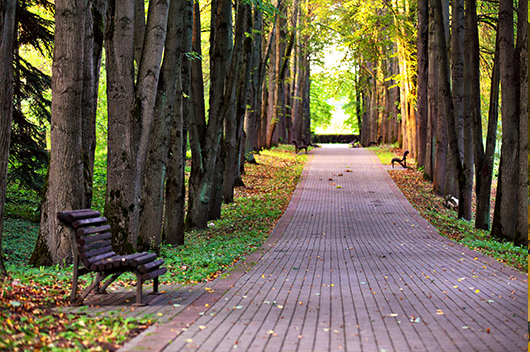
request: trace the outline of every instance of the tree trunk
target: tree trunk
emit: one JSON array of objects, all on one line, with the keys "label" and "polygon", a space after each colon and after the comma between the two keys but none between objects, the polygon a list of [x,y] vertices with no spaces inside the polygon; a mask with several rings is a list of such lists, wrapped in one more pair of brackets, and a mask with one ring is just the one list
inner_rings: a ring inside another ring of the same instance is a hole
[{"label": "tree trunk", "polygon": [[463,187],[461,187],[463,181],[465,181],[458,145],[458,138],[456,130],[456,124],[454,112],[453,102],[451,98],[451,90],[449,74],[449,61],[447,55],[447,50],[443,25],[443,19],[442,4],[441,0],[434,0],[433,4],[436,22],[437,23],[438,45],[441,59],[439,67],[440,71],[440,94],[443,98],[444,103],[443,106],[446,124],[447,136],[449,140],[449,144],[451,156],[455,162],[457,170],[457,176],[460,183],[459,185],[460,193],[458,197],[459,199],[463,199],[462,192]]},{"label": "tree trunk", "polygon": [[249,86],[252,55],[252,37],[243,35],[246,33],[252,33],[252,17],[250,5],[243,2],[238,3],[238,13],[236,19],[235,40],[234,55],[237,57],[238,67],[236,80],[237,84],[235,113],[232,123],[233,130],[228,128],[228,123],[225,124],[225,139],[227,147],[227,154],[223,187],[223,202],[232,204],[234,196],[234,187],[241,181],[240,170],[240,155],[243,130],[242,126],[244,122]]},{"label": "tree trunk", "polygon": [[489,230],[491,220],[490,209],[491,187],[493,175],[493,168],[497,129],[499,105],[499,87],[500,79],[499,56],[499,39],[497,34],[496,46],[492,73],[490,93],[490,102],[488,118],[488,126],[485,152],[482,140],[482,120],[480,110],[480,91],[476,88],[480,86],[479,78],[478,74],[480,70],[480,64],[478,32],[476,17],[476,4],[474,0],[468,0],[466,5],[469,10],[468,15],[471,16],[467,21],[469,30],[467,32],[469,36],[468,43],[470,58],[470,64],[472,80],[470,86],[470,92],[472,95],[470,99],[470,103],[474,116],[474,126],[473,131],[474,135],[476,180],[476,198],[475,227],[480,229]]},{"label": "tree trunk", "polygon": [[[183,47],[184,39],[184,7],[189,1],[179,1],[175,0],[170,3],[166,37],[164,49],[165,53],[158,82],[153,120],[153,125],[149,139],[149,149],[144,173],[149,176],[143,179],[142,195],[140,203],[140,219],[138,235],[139,239],[137,251],[153,250],[157,251],[162,239],[161,238],[164,210],[164,186],[168,169],[168,159],[173,122],[177,119],[182,120],[182,110],[181,105],[182,93],[177,86],[181,73],[181,65],[186,51]],[[182,122],[178,133],[182,135]],[[178,155],[182,160],[182,151]],[[183,202],[180,206],[184,206]]]},{"label": "tree trunk", "polygon": [[84,58],[85,46],[85,23],[87,16],[86,12],[90,10],[90,3],[86,2],[81,5],[75,0],[56,1],[55,16],[55,33],[54,56],[52,68],[52,87],[51,152],[47,183],[42,208],[38,243],[47,247],[50,258],[42,256],[47,251],[36,247],[29,264],[37,265],[56,264],[60,263],[67,264],[71,263],[72,255],[71,239],[69,230],[59,225],[56,215],[58,211],[81,209],[85,204],[85,190],[83,162],[82,125],[83,78],[84,60],[89,58]]},{"label": "tree trunk", "polygon": [[[212,194],[220,185],[215,183],[219,168],[217,161],[222,139],[224,118],[228,104],[224,105],[227,94],[233,89],[226,87],[226,77],[229,70],[229,62],[231,55],[231,3],[226,1],[212,1],[212,15],[210,44],[211,58],[210,111],[203,144],[198,138],[203,132],[199,132],[197,123],[190,123],[190,142],[192,150],[192,170],[189,183],[189,203],[186,221],[186,225],[191,228],[206,228],[209,218],[213,200]],[[195,121],[202,125],[202,121],[205,121],[205,116],[201,116],[195,111]],[[196,84],[194,79],[191,84]]]},{"label": "tree trunk", "polygon": [[93,192],[93,178],[96,143],[96,122],[99,79],[100,73],[107,6],[107,1],[101,0],[97,0],[93,2],[91,11],[86,12],[85,34],[86,38],[85,40],[83,89],[82,106],[82,134],[84,174],[85,202],[82,208],[91,208]]},{"label": "tree trunk", "polygon": [[523,245],[527,246],[528,238],[528,162],[527,153],[528,155],[528,1],[519,1],[518,19],[517,42],[515,53],[516,64],[517,64],[516,78],[519,77],[520,96],[519,109],[520,114],[519,121],[519,166],[518,207],[517,221],[515,233],[514,243],[518,245]]},{"label": "tree trunk", "polygon": [[13,59],[15,24],[15,20],[16,0],[7,0],[0,3],[0,57],[2,61],[0,64],[0,159],[0,279],[8,275],[3,262],[2,246],[3,228],[5,198],[6,194],[9,151],[13,105]]},{"label": "tree trunk", "polygon": [[261,98],[260,73],[262,46],[262,36],[261,32],[263,29],[263,12],[254,4],[253,27],[252,63],[249,99],[249,103],[250,109],[247,108],[245,120],[245,132],[246,136],[245,143],[245,159],[251,162],[255,162],[254,155],[254,151],[258,151],[258,133],[259,125],[258,117],[261,111]]},{"label": "tree trunk", "polygon": [[[191,73],[193,62],[197,61],[200,62],[197,58],[189,57],[187,53],[192,51],[193,20],[194,12],[194,4],[189,1],[178,1],[182,7],[177,12],[183,12],[182,48],[180,54],[182,58],[181,63],[181,86],[176,93],[176,97],[180,99],[182,108],[181,117],[175,116],[171,129],[169,161],[166,180],[165,207],[165,219],[163,237],[167,243],[179,245],[184,244],[185,196],[186,196],[185,179],[185,174],[187,143],[187,135],[188,127],[194,113],[193,104],[193,94],[191,91]],[[176,101],[175,105],[178,110],[179,105]]]},{"label": "tree trunk", "polygon": [[135,4],[134,0],[110,0],[109,5],[109,30],[106,36],[108,122],[107,187],[105,213],[112,227],[114,248],[117,253],[130,253],[136,251],[139,239],[141,248],[144,244],[144,240],[138,237],[140,218],[140,202],[142,195],[143,180],[149,145],[149,137],[151,133],[161,61],[166,33],[168,10],[168,3],[163,1],[150,3],[142,54],[138,69],[137,81],[135,83],[134,57],[135,49],[134,42]]},{"label": "tree trunk", "polygon": [[428,51],[428,114],[425,168],[424,175],[427,179],[434,180],[435,162],[436,152],[435,154],[436,136],[438,114],[438,95],[439,97],[438,86],[439,75],[438,68],[438,42],[433,10],[433,6],[429,5],[429,16]]},{"label": "tree trunk", "polygon": [[519,78],[515,76],[514,35],[513,10],[513,1],[500,0],[498,30],[499,34],[501,97],[502,133],[502,143],[497,192],[491,235],[507,240],[513,241],[515,236],[518,207],[513,205],[518,204],[519,188],[512,185],[519,185],[519,124]]},{"label": "tree trunk", "polygon": [[418,0],[418,24],[417,47],[417,110],[416,115],[417,141],[418,145],[416,158],[418,167],[425,167],[426,163],[427,147],[428,109],[428,83],[429,79],[428,72],[429,65],[428,56],[428,45],[429,41],[428,28],[429,19],[428,18],[428,0]]},{"label": "tree trunk", "polygon": [[[464,55],[465,23],[464,0],[453,0],[452,25],[452,48],[451,52],[452,58],[452,94],[456,133],[457,133],[459,160],[455,160],[451,158],[454,164],[453,169],[455,174],[454,181],[456,186],[452,192],[453,195],[460,194],[459,200],[458,217],[470,221],[472,218],[472,203],[471,205],[473,186],[473,146],[472,133],[473,117],[467,113],[469,109],[465,110],[465,85],[471,81],[472,77],[466,77],[470,80],[464,80]],[[463,168],[465,182],[458,178],[458,173],[459,167]],[[463,162],[462,166],[455,165],[458,162]]]}]

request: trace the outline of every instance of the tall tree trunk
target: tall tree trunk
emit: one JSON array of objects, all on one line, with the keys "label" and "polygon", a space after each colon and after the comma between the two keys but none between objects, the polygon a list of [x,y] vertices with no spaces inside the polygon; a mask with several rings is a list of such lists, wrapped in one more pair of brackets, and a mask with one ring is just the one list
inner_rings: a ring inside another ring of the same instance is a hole
[{"label": "tall tree trunk", "polygon": [[418,0],[418,24],[417,47],[417,108],[416,116],[417,140],[418,145],[416,158],[418,167],[425,167],[426,163],[427,147],[428,111],[428,83],[429,79],[428,72],[429,65],[428,56],[428,42],[429,44],[428,25],[429,21],[428,16],[428,0]]},{"label": "tall tree trunk", "polygon": [[502,143],[497,192],[491,235],[504,239],[513,241],[515,235],[518,207],[513,205],[518,203],[518,187],[512,187],[519,184],[519,116],[519,78],[515,76],[514,34],[513,11],[513,1],[500,0],[499,9],[499,19],[498,30],[499,34],[501,97],[502,133]]},{"label": "tall tree trunk", "polygon": [[439,92],[438,91],[439,72],[438,67],[438,42],[434,17],[433,8],[429,3],[429,16],[428,51],[428,111],[427,134],[426,148],[425,165],[425,169],[424,176],[430,180],[434,180],[435,164],[436,153],[435,152],[437,123],[439,114],[438,109]]},{"label": "tall tree trunk", "polygon": [[[206,129],[203,133],[198,129],[205,120],[205,116],[199,116],[197,109],[193,115],[195,119],[190,125],[190,143],[192,151],[192,169],[189,184],[189,202],[186,220],[186,226],[193,228],[206,228],[213,200],[212,191],[220,186],[214,182],[218,174],[219,167],[217,162],[223,133],[223,123],[226,112],[224,102],[232,88],[226,87],[226,76],[229,70],[228,66],[231,55],[231,2],[221,1],[212,1],[212,13],[210,47],[211,55],[210,112]],[[198,138],[204,134],[204,143]],[[192,85],[196,83],[193,78]]]},{"label": "tall tree trunk", "polygon": [[[446,124],[447,135],[449,142],[451,156],[455,162],[457,170],[457,175],[459,182],[465,181],[463,170],[462,163],[458,146],[458,138],[456,130],[456,123],[454,113],[453,101],[451,98],[451,90],[449,74],[449,61],[447,55],[447,51],[442,16],[443,18],[442,1],[440,0],[434,0],[433,3],[435,17],[437,25],[438,43],[441,58],[439,67],[440,71],[440,93],[443,98],[443,106]],[[459,187],[460,192],[459,199],[463,199],[461,183],[460,182]]]},{"label": "tall tree trunk", "polygon": [[[164,186],[168,169],[168,158],[173,124],[176,119],[182,120],[182,93],[177,85],[181,74],[181,67],[186,50],[183,46],[185,42],[184,29],[184,16],[186,12],[184,8],[190,2],[174,0],[170,3],[166,37],[164,49],[165,53],[158,82],[152,128],[149,139],[149,149],[144,173],[149,176],[144,178],[140,206],[139,240],[137,251],[157,250],[161,242],[161,238],[164,209]],[[181,151],[178,156],[182,159],[179,163],[184,163]],[[182,122],[178,133],[182,134]],[[171,205],[178,209],[177,204]],[[176,147],[177,151],[183,149]],[[180,207],[184,206],[183,202]]]},{"label": "tall tree trunk", "polygon": [[[471,17],[468,21],[469,34],[468,45],[470,52],[470,66],[473,70],[468,74],[472,76],[470,87],[470,92],[472,95],[470,99],[474,116],[474,126],[473,131],[474,135],[476,180],[476,198],[475,227],[481,229],[490,230],[490,209],[491,187],[493,175],[494,153],[495,149],[497,129],[499,105],[499,89],[500,79],[499,56],[499,38],[497,33],[496,46],[492,74],[490,92],[490,97],[486,143],[485,152],[482,140],[482,118],[480,112],[480,91],[475,88],[480,86],[479,78],[472,75],[480,73],[480,65],[478,33],[476,18],[476,10],[472,13],[468,13]],[[469,0],[466,5],[469,10],[476,9],[476,4],[474,0]]]},{"label": "tall tree trunk", "polygon": [[110,0],[109,5],[109,30],[106,36],[108,119],[107,189],[106,194],[105,213],[112,227],[114,249],[119,253],[135,252],[140,240],[140,247],[144,247],[144,239],[138,237],[140,217],[140,203],[144,181],[144,173],[149,147],[149,137],[151,133],[161,61],[165,42],[169,3],[163,1],[150,3],[141,59],[139,64],[137,79],[135,83],[134,60],[135,4],[134,0]]},{"label": "tall tree trunk", "polygon": [[[186,194],[185,181],[185,174],[187,143],[187,132],[194,113],[193,104],[193,94],[191,90],[191,77],[192,65],[197,61],[200,65],[200,60],[187,55],[192,51],[193,19],[194,13],[194,3],[189,1],[178,1],[182,7],[179,11],[183,11],[183,21],[181,61],[180,89],[177,88],[176,97],[181,100],[181,117],[175,116],[171,129],[170,144],[170,149],[166,181],[165,206],[165,218],[163,236],[167,243],[180,245],[184,244],[185,198]],[[178,109],[179,105],[176,100],[175,105]]]},{"label": "tall tree trunk", "polygon": [[258,119],[261,109],[261,101],[260,72],[262,48],[262,36],[261,32],[263,29],[263,13],[258,6],[254,5],[253,23],[252,58],[251,80],[250,84],[249,101],[250,110],[247,108],[245,120],[245,132],[246,136],[245,143],[245,159],[251,162],[255,162],[254,155],[254,151],[258,151],[258,135],[259,123]]},{"label": "tall tree trunk", "polygon": [[528,1],[519,1],[517,36],[517,41],[515,53],[516,65],[516,78],[519,77],[520,98],[519,107],[519,165],[518,208],[517,221],[514,242],[515,244],[527,246],[528,238],[528,172],[528,161],[527,157],[528,151]]},{"label": "tall tree trunk", "polygon": [[[465,86],[471,79],[466,82],[464,78],[464,57],[465,23],[464,0],[453,0],[452,25],[452,48],[451,52],[452,58],[452,94],[456,133],[457,133],[459,160],[452,159],[453,165],[455,186],[452,194],[460,194],[458,213],[458,217],[469,221],[472,217],[472,203],[471,205],[473,186],[473,141],[472,133],[473,117],[466,112],[465,105]],[[465,182],[459,178],[457,173],[459,169],[457,162],[463,162],[462,166],[465,179]]]},{"label": "tall tree trunk", "polygon": [[12,115],[13,109],[13,59],[15,24],[15,20],[16,0],[7,0],[0,3],[0,57],[2,61],[0,64],[0,159],[0,279],[8,275],[3,262],[2,246],[3,228],[5,198],[6,194],[8,165]]},{"label": "tall tree trunk", "polygon": [[236,106],[234,120],[234,131],[233,135],[229,135],[228,128],[225,129],[227,145],[232,147],[227,149],[227,158],[225,168],[225,174],[223,188],[223,199],[225,203],[232,203],[234,195],[234,187],[242,182],[240,174],[241,147],[241,143],[243,136],[243,126],[247,103],[250,81],[250,74],[252,62],[252,37],[243,35],[246,33],[252,33],[252,19],[251,6],[241,1],[238,6],[238,14],[236,20],[234,55],[238,57],[237,83]]},{"label": "tall tree trunk", "polygon": [[93,192],[93,177],[95,157],[96,141],[96,122],[99,80],[101,64],[107,5],[107,1],[101,0],[94,0],[91,11],[86,12],[85,34],[86,38],[85,40],[83,89],[82,106],[82,134],[84,174],[85,202],[82,208],[91,208]]},{"label": "tall tree trunk", "polygon": [[86,12],[90,10],[90,2],[80,3],[74,0],[56,1],[55,16],[55,36],[54,55],[52,69],[52,87],[51,152],[47,186],[45,190],[42,208],[39,236],[35,250],[29,262],[34,265],[67,264],[71,263],[72,255],[70,231],[60,226],[56,216],[58,211],[81,209],[85,204],[82,132],[82,110],[84,58]]}]

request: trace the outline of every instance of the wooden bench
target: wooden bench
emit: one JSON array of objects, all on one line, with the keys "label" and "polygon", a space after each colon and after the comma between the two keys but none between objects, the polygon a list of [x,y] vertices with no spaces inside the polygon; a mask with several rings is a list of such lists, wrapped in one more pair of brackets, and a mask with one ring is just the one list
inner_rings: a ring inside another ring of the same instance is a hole
[{"label": "wooden bench", "polygon": [[[136,305],[142,305],[142,284],[146,281],[153,279],[153,292],[158,293],[158,277],[168,271],[163,267],[164,259],[157,259],[157,254],[145,252],[126,255],[117,255],[112,249],[110,227],[107,223],[107,219],[98,212],[90,209],[84,209],[57,213],[60,224],[67,227],[71,230],[74,262],[73,267],[73,282],[70,303],[80,305],[90,292],[104,293],[106,288],[123,273],[128,272],[134,273],[137,279],[136,290]],[[78,282],[78,277],[91,272],[96,272],[96,278],[84,292],[77,298]],[[106,281],[100,285],[108,276],[112,276]]]}]

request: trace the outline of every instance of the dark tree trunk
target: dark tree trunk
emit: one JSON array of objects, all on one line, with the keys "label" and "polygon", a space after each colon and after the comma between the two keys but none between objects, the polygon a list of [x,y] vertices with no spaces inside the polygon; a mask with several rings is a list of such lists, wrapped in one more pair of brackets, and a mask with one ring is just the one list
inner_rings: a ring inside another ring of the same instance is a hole
[{"label": "dark tree trunk", "polygon": [[[190,143],[192,151],[192,169],[189,184],[189,202],[186,220],[186,225],[191,228],[206,228],[210,215],[214,209],[212,208],[215,197],[214,192],[220,187],[219,178],[219,169],[222,175],[218,160],[223,132],[224,117],[227,112],[228,100],[224,105],[226,99],[230,96],[228,92],[232,92],[232,87],[227,87],[226,77],[228,72],[232,46],[231,29],[231,3],[227,1],[212,1],[212,8],[211,33],[210,42],[211,60],[210,109],[208,124],[204,132],[199,129],[205,120],[205,116],[200,116],[196,109],[194,115],[195,121],[190,123]],[[204,135],[204,143],[200,139],[200,135]],[[194,43],[198,37],[194,32]],[[192,85],[197,84],[193,78]],[[200,77],[195,72],[194,77]],[[197,88],[193,88],[194,94]],[[193,97],[194,100],[201,97]]]},{"label": "dark tree trunk", "polygon": [[[498,36],[496,46],[492,73],[490,93],[490,101],[488,117],[488,125],[485,152],[482,140],[482,120],[480,112],[480,91],[473,90],[473,86],[479,86],[478,76],[473,78],[470,85],[470,93],[472,94],[470,101],[473,108],[474,118],[474,126],[473,131],[474,135],[476,180],[476,198],[475,227],[480,229],[489,230],[491,220],[490,209],[491,187],[493,175],[494,153],[495,149],[497,129],[499,105],[499,87],[500,81],[499,52],[498,48],[499,42]],[[477,26],[469,25],[470,31],[469,32],[470,67],[474,70],[469,75],[478,74],[480,67],[478,32]],[[476,7],[474,0],[468,0],[467,7],[471,10]],[[476,11],[474,11],[474,17],[472,13],[468,13],[471,17],[468,21],[468,24],[477,23],[472,19],[476,17]]]},{"label": "dark tree trunk", "polygon": [[[440,71],[440,92],[444,102],[443,106],[446,124],[447,136],[449,141],[449,145],[451,156],[455,162],[457,170],[457,175],[459,182],[465,181],[458,145],[458,138],[456,130],[456,123],[454,113],[453,101],[451,98],[451,90],[449,74],[449,61],[447,55],[447,50],[443,25],[443,19],[442,4],[441,0],[434,0],[433,3],[435,17],[437,25],[438,41],[438,46],[441,58],[439,67]],[[463,199],[462,192],[463,187],[459,187],[460,190],[459,199]]]},{"label": "dark tree trunk", "polygon": [[237,58],[238,63],[238,67],[236,80],[237,84],[235,113],[232,123],[234,132],[229,134],[228,122],[225,126],[225,139],[227,147],[227,154],[223,187],[223,202],[232,204],[234,196],[234,187],[241,182],[240,170],[241,150],[241,144],[243,136],[243,126],[247,103],[250,79],[250,74],[252,55],[252,38],[243,34],[246,33],[252,33],[252,19],[251,6],[241,1],[238,6],[238,14],[236,18],[235,41],[234,54]]},{"label": "dark tree trunk", "polygon": [[96,142],[96,119],[99,81],[103,44],[107,6],[107,2],[103,0],[93,1],[91,11],[86,11],[85,36],[84,59],[82,110],[82,131],[83,135],[82,139],[83,151],[85,202],[82,208],[91,208],[93,191],[93,178]]},{"label": "dark tree trunk", "polygon": [[417,47],[418,56],[417,61],[417,111],[416,115],[417,137],[418,148],[417,153],[417,167],[424,167],[426,163],[425,158],[426,158],[428,118],[428,83],[429,79],[428,72],[429,65],[428,56],[428,25],[429,21],[428,16],[428,0],[418,0],[418,24]]},{"label": "dark tree trunk", "polygon": [[6,191],[10,141],[13,104],[13,59],[15,24],[15,20],[16,0],[7,0],[0,3],[0,85],[0,187],[0,279],[8,275],[3,262],[2,246],[3,228],[4,210]]},{"label": "dark tree trunk", "polygon": [[429,6],[429,17],[428,52],[428,110],[427,133],[424,177],[425,176],[427,179],[434,180],[435,159],[436,155],[435,151],[436,139],[436,131],[438,116],[438,98],[439,94],[438,89],[438,82],[439,78],[438,67],[438,51],[437,46],[438,41],[436,31],[436,27],[434,19],[433,7]]},{"label": "dark tree trunk", "polygon": [[136,79],[134,63],[135,53],[135,1],[110,0],[109,5],[106,41],[108,117],[107,189],[106,193],[105,214],[112,228],[114,250],[118,253],[128,253],[136,251],[139,239],[144,247],[144,239],[138,237],[140,221],[140,202],[142,195],[149,144],[149,139],[152,128],[160,67],[165,41],[169,4],[163,1],[150,3],[141,59],[138,66]]},{"label": "dark tree trunk", "polygon": [[245,132],[246,136],[245,143],[245,159],[251,162],[255,162],[254,155],[254,151],[259,151],[258,144],[259,117],[261,110],[261,97],[262,87],[260,77],[260,72],[262,48],[262,36],[261,32],[263,29],[263,12],[254,4],[253,24],[252,59],[251,80],[250,84],[249,101],[250,110],[247,108],[245,122]]},{"label": "dark tree trunk", "polygon": [[521,0],[519,3],[517,33],[517,41],[515,53],[516,67],[516,79],[519,78],[520,97],[519,106],[519,165],[518,170],[519,174],[518,195],[518,209],[514,243],[518,245],[523,245],[527,246],[528,238],[528,207],[530,203],[528,203],[528,160],[527,156],[528,152],[528,1]]},{"label": "dark tree trunk", "polygon": [[513,205],[518,204],[518,188],[512,186],[519,184],[519,108],[519,79],[516,75],[514,45],[513,1],[500,0],[499,7],[499,22],[498,26],[500,58],[501,102],[502,128],[502,143],[497,192],[492,229],[492,235],[507,240],[513,241],[515,236],[518,207]]},{"label": "dark tree trunk", "polygon": [[[52,71],[51,146],[51,152],[47,183],[42,208],[38,244],[44,245],[47,249],[36,247],[30,260],[32,265],[59,264],[71,264],[72,254],[71,239],[69,231],[59,225],[56,215],[58,211],[81,209],[85,204],[85,189],[83,163],[82,125],[83,70],[85,66],[84,59],[90,59],[84,57],[86,40],[85,25],[91,3],[86,2],[81,5],[76,1],[70,0],[56,2],[55,15],[55,39]],[[48,253],[50,258],[44,257]]]},{"label": "dark tree trunk", "polygon": [[193,2],[187,1],[180,1],[180,8],[178,11],[183,13],[181,62],[181,68],[180,77],[181,87],[177,88],[176,97],[180,99],[182,103],[174,102],[177,109],[181,105],[181,117],[175,116],[171,129],[170,144],[170,149],[166,181],[165,206],[165,218],[163,236],[167,243],[180,245],[184,244],[185,198],[186,193],[185,182],[185,174],[187,143],[187,132],[194,113],[193,104],[193,94],[191,91],[191,74],[193,62],[198,61],[200,65],[201,61],[186,54],[192,51],[192,42],[194,7]]}]

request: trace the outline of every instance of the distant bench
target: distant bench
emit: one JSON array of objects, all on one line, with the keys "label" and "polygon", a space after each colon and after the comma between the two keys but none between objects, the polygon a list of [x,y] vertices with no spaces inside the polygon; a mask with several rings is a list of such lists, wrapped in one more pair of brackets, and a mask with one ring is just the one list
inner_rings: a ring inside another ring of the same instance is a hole
[{"label": "distant bench", "polygon": [[[142,299],[142,284],[146,281],[153,279],[153,292],[158,293],[158,277],[168,271],[163,267],[164,259],[157,259],[157,254],[145,252],[126,255],[117,255],[112,249],[110,227],[107,223],[107,219],[98,212],[90,209],[79,210],[56,213],[61,225],[68,227],[71,231],[74,256],[72,292],[70,303],[81,305],[88,294],[94,290],[98,293],[103,293],[108,286],[122,274],[126,272],[131,272],[135,274],[137,279],[136,290],[136,304],[140,306]],[[90,272],[96,272],[96,278],[88,288],[77,298],[78,277]],[[112,275],[101,287],[100,284],[110,275]]]}]

